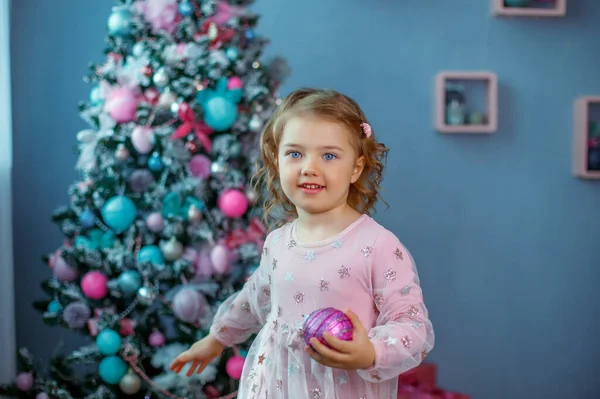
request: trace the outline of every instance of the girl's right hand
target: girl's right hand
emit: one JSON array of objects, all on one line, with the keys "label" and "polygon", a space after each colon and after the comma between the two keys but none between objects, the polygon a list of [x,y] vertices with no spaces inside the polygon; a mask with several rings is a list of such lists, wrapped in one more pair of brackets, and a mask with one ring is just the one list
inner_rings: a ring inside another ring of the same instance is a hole
[{"label": "girl's right hand", "polygon": [[180,354],[172,363],[170,367],[175,373],[179,373],[186,364],[190,362],[193,362],[186,374],[189,378],[196,370],[199,375],[211,361],[220,355],[224,349],[224,345],[218,341],[210,334],[194,344],[186,351]]}]

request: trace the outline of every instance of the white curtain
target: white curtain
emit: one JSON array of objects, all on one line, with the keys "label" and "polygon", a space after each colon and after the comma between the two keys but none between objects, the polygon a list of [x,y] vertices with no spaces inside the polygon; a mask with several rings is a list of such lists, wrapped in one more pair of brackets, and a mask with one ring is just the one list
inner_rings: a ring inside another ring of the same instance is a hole
[{"label": "white curtain", "polygon": [[16,354],[13,272],[13,259],[11,181],[12,163],[12,140],[10,54],[10,0],[0,0],[0,382],[8,382],[13,379],[16,371],[15,352]]}]

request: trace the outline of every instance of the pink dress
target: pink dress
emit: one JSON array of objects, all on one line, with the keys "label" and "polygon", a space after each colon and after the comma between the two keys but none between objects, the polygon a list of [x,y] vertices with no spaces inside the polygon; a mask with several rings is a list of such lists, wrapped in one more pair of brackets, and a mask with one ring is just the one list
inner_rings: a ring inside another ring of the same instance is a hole
[{"label": "pink dress", "polygon": [[[284,399],[393,399],[397,397],[398,375],[420,364],[434,344],[434,333],[423,298],[416,269],[412,257],[396,236],[367,215],[363,215],[342,232],[326,240],[308,244],[301,243],[295,233],[295,221],[276,229],[267,236],[260,265],[241,291],[229,298],[219,307],[210,332],[227,347],[246,341],[253,333],[258,333],[248,353],[241,380],[238,398]],[[304,316],[322,307],[333,307],[342,310],[349,307],[356,313],[367,330],[376,351],[376,359],[372,368],[361,370],[346,370],[330,368],[315,361],[305,352],[302,331]]]}]

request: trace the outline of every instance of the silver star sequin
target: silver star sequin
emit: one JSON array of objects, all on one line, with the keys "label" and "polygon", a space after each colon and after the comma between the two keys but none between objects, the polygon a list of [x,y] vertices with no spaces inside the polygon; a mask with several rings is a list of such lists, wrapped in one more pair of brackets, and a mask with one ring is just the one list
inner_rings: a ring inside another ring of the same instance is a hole
[{"label": "silver star sequin", "polygon": [[399,248],[396,248],[394,252],[394,254],[396,258],[397,259],[401,259],[402,261],[403,257],[403,254]]},{"label": "silver star sequin", "polygon": [[277,317],[281,317],[282,313],[282,309],[281,306],[278,306],[277,315]]},{"label": "silver star sequin", "polygon": [[347,277],[350,277],[350,272],[351,268],[346,266],[344,266],[342,265],[338,271],[338,273],[341,279],[343,279]]},{"label": "silver star sequin", "polygon": [[408,295],[410,293],[411,287],[406,284],[405,284],[403,288],[401,290],[401,295],[404,296]]},{"label": "silver star sequin", "polygon": [[276,389],[281,390],[282,390],[283,386],[283,382],[282,379],[278,379],[276,382]]},{"label": "silver star sequin", "polygon": [[288,284],[292,284],[290,283],[294,280],[293,273],[294,272],[287,272],[285,279]]},{"label": "silver star sequin", "polygon": [[320,282],[317,283],[317,285],[320,289],[322,291],[328,290],[329,288],[329,282],[321,278]]},{"label": "silver star sequin", "polygon": [[245,311],[249,312],[251,308],[250,309],[250,305],[249,302],[244,302],[242,305],[242,309]]},{"label": "silver star sequin", "polygon": [[268,252],[268,247],[264,246],[263,249],[263,255],[267,255],[269,251]]},{"label": "silver star sequin", "polygon": [[318,399],[322,398],[322,394],[323,394],[320,388],[316,388],[311,391],[312,397],[311,395],[312,399]]},{"label": "silver star sequin", "polygon": [[405,336],[401,338],[401,341],[406,348],[410,348],[412,341],[408,336]]},{"label": "silver star sequin", "polygon": [[337,382],[340,386],[348,383],[348,379],[346,375],[341,375],[337,377]]},{"label": "silver star sequin", "polygon": [[277,261],[278,263],[277,259],[273,259],[272,264],[272,270],[275,270],[277,266]]},{"label": "silver star sequin", "polygon": [[287,243],[288,250],[289,249],[290,249],[297,245],[296,241],[292,239]]},{"label": "silver star sequin", "polygon": [[409,312],[410,316],[415,316],[419,314],[419,312],[417,308],[413,305],[411,305],[409,309]]},{"label": "silver star sequin", "polygon": [[361,250],[361,251],[365,257],[367,257],[372,254],[373,248],[372,246],[366,246],[365,248]]},{"label": "silver star sequin", "polygon": [[392,269],[388,269],[384,274],[385,278],[389,281],[395,281],[396,279],[396,271]]},{"label": "silver star sequin", "polygon": [[306,260],[310,262],[314,260],[315,259],[315,255],[314,251],[307,250],[305,257]]},{"label": "silver star sequin", "polygon": [[393,336],[388,336],[385,342],[386,346],[395,346],[397,339],[392,337]]},{"label": "silver star sequin", "polygon": [[301,292],[296,292],[295,296],[294,294],[294,299],[297,305],[304,302],[304,298],[305,294]]},{"label": "silver star sequin", "polygon": [[270,296],[271,295],[271,291],[270,286],[266,285],[264,286],[263,286],[261,290],[262,290],[262,291],[266,296]]}]

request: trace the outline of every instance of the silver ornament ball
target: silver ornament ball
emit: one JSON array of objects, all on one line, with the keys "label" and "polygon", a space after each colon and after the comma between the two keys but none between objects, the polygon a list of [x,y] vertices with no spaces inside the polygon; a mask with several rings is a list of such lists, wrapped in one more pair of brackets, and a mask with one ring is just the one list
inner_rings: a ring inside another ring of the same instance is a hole
[{"label": "silver ornament ball", "polygon": [[124,161],[128,159],[130,155],[130,153],[128,149],[123,144],[119,144],[115,152],[115,158],[120,161]]},{"label": "silver ornament ball", "polygon": [[168,261],[174,261],[180,258],[183,253],[183,245],[174,238],[176,237],[172,237],[168,242],[161,244],[161,250],[165,259]]},{"label": "silver ornament ball", "polygon": [[130,372],[123,377],[119,383],[119,387],[124,394],[131,395],[136,394],[141,389],[142,383],[141,379],[138,375],[133,373],[134,372]]},{"label": "silver ornament ball", "polygon": [[169,78],[164,68],[160,68],[154,75],[153,77],[153,81],[156,86],[160,87],[164,87],[168,85],[169,83]]},{"label": "silver ornament ball", "polygon": [[170,108],[177,101],[177,97],[175,93],[167,91],[165,91],[160,95],[158,105],[162,108]]},{"label": "silver ornament ball", "polygon": [[226,163],[222,161],[218,160],[211,163],[211,173],[215,175],[224,175],[227,171],[228,170],[227,163]]},{"label": "silver ornament ball", "polygon": [[200,210],[197,206],[193,205],[188,209],[188,219],[193,222],[197,222],[201,221],[202,217],[202,214]]},{"label": "silver ornament ball", "polygon": [[254,190],[251,188],[247,188],[245,191],[245,195],[249,203],[252,205],[256,204],[257,200],[258,202],[259,197],[255,190]]},{"label": "silver ornament ball", "polygon": [[146,305],[150,305],[154,302],[156,295],[155,291],[150,288],[151,287],[144,286],[138,289],[138,293],[137,295],[140,302]]},{"label": "silver ornament ball", "polygon": [[248,126],[251,131],[256,132],[260,132],[262,128],[263,124],[259,117],[258,117],[255,115],[253,115],[249,122]]}]

